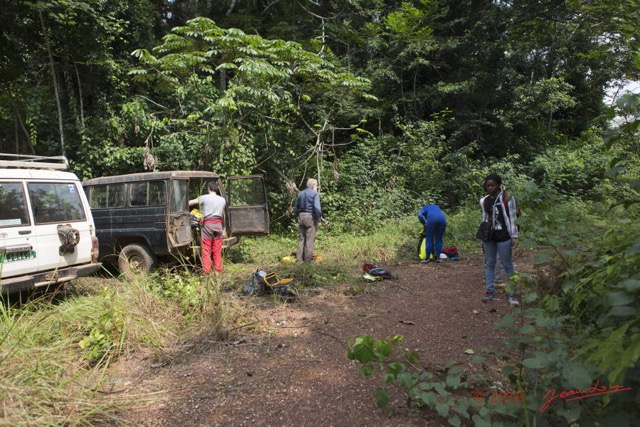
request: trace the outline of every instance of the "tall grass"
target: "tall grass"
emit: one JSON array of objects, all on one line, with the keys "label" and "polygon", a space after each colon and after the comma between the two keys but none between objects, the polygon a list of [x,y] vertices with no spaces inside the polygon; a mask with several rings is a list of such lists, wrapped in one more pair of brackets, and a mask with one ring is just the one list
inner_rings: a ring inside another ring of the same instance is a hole
[{"label": "tall grass", "polygon": [[106,386],[110,364],[122,354],[144,351],[160,358],[179,353],[196,328],[207,326],[209,336],[221,336],[233,320],[229,306],[222,301],[226,296],[220,293],[220,279],[212,278],[203,279],[190,273],[181,273],[182,281],[197,285],[191,290],[175,285],[178,281],[175,275],[167,273],[149,277],[142,276],[127,282],[116,279],[93,278],[80,280],[77,287],[58,295],[48,294],[19,305],[3,302],[0,306],[0,367],[3,373],[0,378],[0,425],[22,426],[47,425],[93,425],[97,422],[115,422],[114,415],[117,408],[129,402],[106,401],[101,393]]},{"label": "tall grass", "polygon": [[105,417],[109,408],[96,404],[93,398],[96,392],[95,386],[101,382],[103,371],[98,367],[90,368],[80,355],[78,343],[82,338],[83,320],[92,313],[89,305],[78,300],[54,306],[42,300],[35,300],[23,307],[17,308],[0,304],[0,368],[3,374],[0,378],[0,424],[18,426],[26,425],[89,425],[95,416]]}]

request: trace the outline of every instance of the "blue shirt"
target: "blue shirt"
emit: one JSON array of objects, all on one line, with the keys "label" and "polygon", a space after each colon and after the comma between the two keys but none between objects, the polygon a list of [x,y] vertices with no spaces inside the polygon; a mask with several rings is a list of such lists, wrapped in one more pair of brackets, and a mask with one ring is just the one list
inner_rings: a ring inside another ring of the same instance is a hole
[{"label": "blue shirt", "polygon": [[308,213],[312,213],[313,217],[316,221],[320,221],[322,217],[322,214],[319,197],[317,191],[310,188],[307,188],[299,193],[295,209],[295,213],[298,214],[306,212]]},{"label": "blue shirt", "polygon": [[425,224],[425,222],[437,223],[440,222],[446,222],[445,216],[441,209],[436,205],[430,204],[425,206],[419,211],[418,216],[419,219],[422,224]]}]

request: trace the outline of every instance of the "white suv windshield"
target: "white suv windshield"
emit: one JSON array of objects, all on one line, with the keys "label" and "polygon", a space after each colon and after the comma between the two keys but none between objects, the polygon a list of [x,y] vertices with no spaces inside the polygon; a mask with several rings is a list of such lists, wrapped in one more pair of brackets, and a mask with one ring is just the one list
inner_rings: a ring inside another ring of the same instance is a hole
[{"label": "white suv windshield", "polygon": [[73,183],[29,183],[28,186],[30,199],[33,209],[36,224],[60,222],[82,221],[86,219],[81,200],[76,187]]}]

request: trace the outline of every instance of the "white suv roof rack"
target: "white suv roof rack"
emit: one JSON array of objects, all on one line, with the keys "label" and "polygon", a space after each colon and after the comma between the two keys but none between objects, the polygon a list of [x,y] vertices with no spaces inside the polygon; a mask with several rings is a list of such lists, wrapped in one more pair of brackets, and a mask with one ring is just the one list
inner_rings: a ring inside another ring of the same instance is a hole
[{"label": "white suv roof rack", "polygon": [[49,169],[67,170],[69,164],[67,158],[64,156],[46,156],[24,155],[0,153],[0,167],[13,168]]}]

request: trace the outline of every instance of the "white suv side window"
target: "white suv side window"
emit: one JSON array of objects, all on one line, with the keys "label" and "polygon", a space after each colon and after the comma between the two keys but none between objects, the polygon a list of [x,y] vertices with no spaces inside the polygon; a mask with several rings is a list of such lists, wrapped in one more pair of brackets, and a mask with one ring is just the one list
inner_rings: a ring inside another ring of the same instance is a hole
[{"label": "white suv side window", "polygon": [[83,221],[86,219],[85,214],[79,194],[75,185],[71,183],[29,183],[28,186],[30,198],[34,213],[35,223],[39,224],[60,222]]},{"label": "white suv side window", "polygon": [[29,224],[29,221],[22,183],[8,182],[0,182],[0,226],[5,227],[25,225]]}]

